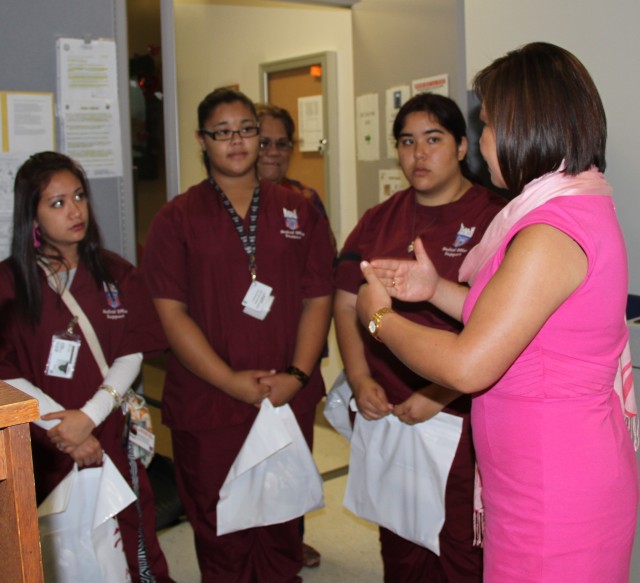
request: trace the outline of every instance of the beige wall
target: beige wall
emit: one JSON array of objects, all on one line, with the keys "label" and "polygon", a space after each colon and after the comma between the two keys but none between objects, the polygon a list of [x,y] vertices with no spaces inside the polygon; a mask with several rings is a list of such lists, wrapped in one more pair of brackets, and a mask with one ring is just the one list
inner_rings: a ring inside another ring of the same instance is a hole
[{"label": "beige wall", "polygon": [[[289,58],[326,51],[336,51],[338,72],[340,161],[339,166],[339,202],[340,223],[347,234],[356,221],[355,164],[351,12],[347,9],[300,6],[278,2],[261,2],[255,1],[202,3],[182,0],[175,4],[175,21],[181,189],[185,188],[201,180],[204,176],[200,153],[194,138],[197,121],[196,112],[199,101],[209,92],[219,86],[235,84],[252,99],[258,100],[260,96],[259,64]],[[342,241],[343,232],[336,232],[337,240]]]}]

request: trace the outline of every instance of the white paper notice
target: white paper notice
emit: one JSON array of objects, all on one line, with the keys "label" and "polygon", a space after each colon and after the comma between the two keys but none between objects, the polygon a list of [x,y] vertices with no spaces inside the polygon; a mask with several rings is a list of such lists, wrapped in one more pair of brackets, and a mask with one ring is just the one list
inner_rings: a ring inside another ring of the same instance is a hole
[{"label": "white paper notice", "polygon": [[412,97],[420,93],[425,93],[429,92],[447,97],[449,97],[449,91],[448,74],[443,74],[441,75],[414,80],[413,80],[411,85],[412,93]]},{"label": "white paper notice", "polygon": [[66,154],[79,161],[83,166],[88,176],[94,178],[101,178],[122,175],[122,168],[121,149],[119,143],[119,116],[114,113],[114,105],[104,99],[66,104],[62,120],[63,136],[63,148]]},{"label": "white paper notice", "polygon": [[324,137],[323,122],[323,115],[322,94],[316,96],[302,97],[298,99],[298,124],[299,150],[302,152],[317,152],[322,150],[321,145]]},{"label": "white paper notice", "polygon": [[59,100],[62,133],[61,140],[63,151],[80,162],[90,178],[122,176],[122,154],[119,107],[117,86],[116,47],[114,40],[99,40],[88,42],[81,39],[62,38],[57,41]]},{"label": "white paper notice", "polygon": [[2,99],[2,95],[0,92],[0,153],[8,151],[8,146],[5,142],[4,132],[3,127],[5,115],[5,109],[4,100]]},{"label": "white paper notice", "polygon": [[386,170],[379,170],[379,202],[383,202],[395,193],[408,187],[408,183],[402,171],[398,169],[388,169]]},{"label": "white paper notice", "polygon": [[3,260],[9,256],[12,233],[12,222],[14,202],[13,201],[13,192],[15,177],[18,169],[29,155],[26,154],[0,154],[0,260]]},{"label": "white paper notice", "polygon": [[49,93],[28,93],[6,92],[7,118],[7,151],[11,153],[32,153],[55,149],[54,132],[53,95]]},{"label": "white paper notice", "polygon": [[357,144],[357,156],[359,161],[376,161],[380,159],[379,119],[378,94],[369,94],[357,97],[356,102]]},{"label": "white paper notice", "polygon": [[387,157],[393,159],[397,159],[397,151],[395,145],[395,140],[392,133],[393,123],[398,112],[401,107],[410,97],[410,86],[399,86],[386,90],[386,106],[385,111],[386,121],[385,125],[386,129]]}]

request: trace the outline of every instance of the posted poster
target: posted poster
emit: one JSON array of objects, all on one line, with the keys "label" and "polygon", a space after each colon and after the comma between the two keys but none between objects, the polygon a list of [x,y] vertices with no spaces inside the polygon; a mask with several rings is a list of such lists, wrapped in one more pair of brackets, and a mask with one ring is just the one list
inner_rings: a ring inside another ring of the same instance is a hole
[{"label": "posted poster", "polygon": [[322,151],[322,141],[324,137],[323,120],[323,111],[322,94],[316,96],[302,97],[298,99],[298,115],[299,125],[298,131],[299,143],[299,150],[302,152],[315,152]]},{"label": "posted poster", "polygon": [[420,93],[426,93],[428,92],[444,96],[449,98],[449,91],[448,74],[444,74],[436,76],[413,80],[411,85],[412,97]]},{"label": "posted poster", "polygon": [[357,158],[360,161],[376,161],[380,159],[379,121],[378,94],[368,94],[357,97],[356,102]]},{"label": "posted poster", "polygon": [[385,127],[386,131],[387,157],[393,159],[397,159],[397,151],[395,145],[395,140],[392,133],[393,123],[400,107],[410,98],[410,86],[397,86],[386,90],[386,109],[385,113],[386,119]]},{"label": "posted poster", "polygon": [[18,169],[30,154],[26,153],[14,154],[4,153],[0,153],[0,260],[6,259],[10,254],[12,231],[12,225],[14,202],[13,191],[16,173]]},{"label": "posted poster", "polygon": [[408,182],[402,171],[399,169],[385,169],[383,170],[379,170],[379,202],[383,202],[395,193],[408,187]]},{"label": "posted poster", "polygon": [[64,152],[81,163],[90,178],[116,177],[122,175],[122,152],[118,95],[115,41],[109,39],[90,41],[68,38],[62,38],[57,40],[57,53],[59,108],[61,123],[61,144]]},{"label": "posted poster", "polygon": [[0,151],[11,153],[26,153],[31,154],[36,152],[55,149],[54,101],[52,93],[40,93],[7,91],[9,92],[0,92],[0,136],[2,136],[2,145]]}]

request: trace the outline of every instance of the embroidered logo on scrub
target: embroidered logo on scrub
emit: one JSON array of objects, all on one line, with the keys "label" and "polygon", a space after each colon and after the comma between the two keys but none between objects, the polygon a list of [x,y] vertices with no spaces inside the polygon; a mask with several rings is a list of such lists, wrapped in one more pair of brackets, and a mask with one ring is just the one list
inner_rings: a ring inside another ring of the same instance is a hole
[{"label": "embroidered logo on scrub", "polygon": [[464,245],[470,240],[473,235],[475,231],[475,227],[465,227],[462,223],[454,241],[453,246],[455,249]]},{"label": "embroidered logo on scrub", "polygon": [[290,210],[283,207],[283,216],[286,229],[282,229],[280,232],[285,238],[299,240],[305,237],[305,233],[300,230],[300,226],[297,211],[297,209]]},{"label": "embroidered logo on scrub", "polygon": [[121,304],[119,296],[119,291],[116,286],[112,283],[107,284],[106,282],[103,282],[103,286],[106,299],[109,307],[114,309],[119,308]]},{"label": "embroidered logo on scrub", "polygon": [[108,319],[113,320],[122,319],[128,314],[128,310],[122,306],[118,288],[112,283],[107,284],[105,281],[103,287],[107,305],[109,309],[103,309],[103,313]]},{"label": "embroidered logo on scrub", "polygon": [[470,241],[474,234],[476,227],[465,227],[462,222],[452,246],[446,246],[442,248],[444,256],[453,258],[462,256],[468,252],[468,249],[463,247]]}]

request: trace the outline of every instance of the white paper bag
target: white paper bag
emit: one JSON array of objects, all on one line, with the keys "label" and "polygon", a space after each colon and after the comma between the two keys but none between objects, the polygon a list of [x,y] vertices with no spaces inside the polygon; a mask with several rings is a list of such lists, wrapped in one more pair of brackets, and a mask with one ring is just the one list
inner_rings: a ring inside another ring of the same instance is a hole
[{"label": "white paper bag", "polygon": [[109,457],[105,454],[102,467],[78,470],[77,465],[60,483],[38,507],[38,511],[43,567],[47,583],[127,583],[131,581],[116,516],[123,509],[136,500],[136,496]]},{"label": "white paper bag", "polygon": [[343,369],[336,379],[331,389],[327,395],[323,412],[326,419],[347,441],[351,440],[353,429],[349,413],[349,403],[353,396],[351,388],[347,380],[345,371]]},{"label": "white paper bag", "polygon": [[253,527],[281,523],[301,516],[310,511],[324,506],[321,477],[293,413],[288,404],[275,409],[269,400],[265,399],[261,405],[260,411],[247,437],[222,486],[217,507],[217,534],[221,535]]},{"label": "white paper bag", "polygon": [[369,421],[357,413],[351,444],[351,452],[347,485],[344,501],[344,506],[358,516],[382,526],[406,539],[429,549],[439,555],[439,534],[445,518],[444,502],[446,482],[462,431],[462,419],[446,413],[440,413],[429,420],[412,426],[403,423],[391,414],[379,420]]}]

